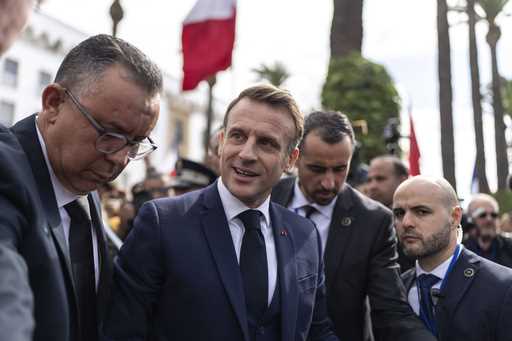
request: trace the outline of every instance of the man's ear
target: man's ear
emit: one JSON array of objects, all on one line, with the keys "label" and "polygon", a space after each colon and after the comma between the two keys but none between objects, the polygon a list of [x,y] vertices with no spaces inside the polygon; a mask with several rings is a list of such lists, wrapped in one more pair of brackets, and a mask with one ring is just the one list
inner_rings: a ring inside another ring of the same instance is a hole
[{"label": "man's ear", "polygon": [[452,220],[455,226],[458,226],[461,222],[463,210],[462,209],[460,206],[456,206],[452,208],[451,216]]},{"label": "man's ear", "polygon": [[60,111],[61,104],[65,101],[65,93],[63,88],[59,84],[53,83],[45,87],[42,94],[42,110],[41,114],[48,123],[54,123]]},{"label": "man's ear", "polygon": [[223,128],[217,135],[218,141],[217,155],[220,159],[224,145],[225,130]]},{"label": "man's ear", "polygon": [[292,169],[300,154],[300,152],[298,148],[296,146],[289,155],[288,158],[286,166],[285,171],[289,171]]}]

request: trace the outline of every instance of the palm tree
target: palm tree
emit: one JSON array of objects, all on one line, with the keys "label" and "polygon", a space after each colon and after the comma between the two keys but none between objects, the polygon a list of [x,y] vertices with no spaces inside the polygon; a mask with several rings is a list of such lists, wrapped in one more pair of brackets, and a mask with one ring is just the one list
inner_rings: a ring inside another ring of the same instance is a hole
[{"label": "palm tree", "polygon": [[334,9],[330,35],[331,58],[336,57],[345,57],[351,52],[356,51],[361,53],[362,40],[363,36],[363,21],[362,17],[363,13],[363,0],[333,0]]},{"label": "palm tree", "polygon": [[482,112],[480,86],[480,78],[478,60],[478,51],[476,39],[476,28],[477,16],[475,12],[475,0],[467,0],[466,7],[466,12],[468,16],[469,32],[469,56],[471,79],[472,101],[476,151],[476,160],[475,165],[478,176],[479,192],[488,193],[490,192],[486,174],[486,164],[483,133],[482,118]]},{"label": "palm tree", "polygon": [[259,80],[264,80],[277,87],[281,87],[286,81],[290,76],[290,75],[284,64],[280,62],[275,62],[273,66],[269,66],[262,63],[259,68],[252,69],[253,72],[257,74]]},{"label": "palm tree", "polygon": [[503,10],[509,0],[478,0],[479,5],[483,10],[485,14],[485,19],[488,24],[488,32],[486,38],[488,44],[490,48],[491,55],[492,75],[493,108],[494,114],[495,139],[498,183],[498,190],[507,189],[506,180],[509,167],[507,153],[507,147],[505,137],[505,127],[503,117],[503,106],[501,92],[501,80],[498,68],[497,55],[497,44],[501,35],[501,31],[496,22],[496,18]]},{"label": "palm tree", "polygon": [[437,0],[437,22],[438,44],[438,68],[439,90],[440,119],[441,131],[441,150],[444,176],[456,190],[455,165],[454,140],[453,124],[452,103],[451,68],[451,59],[449,29],[447,14],[448,8],[446,0]]}]

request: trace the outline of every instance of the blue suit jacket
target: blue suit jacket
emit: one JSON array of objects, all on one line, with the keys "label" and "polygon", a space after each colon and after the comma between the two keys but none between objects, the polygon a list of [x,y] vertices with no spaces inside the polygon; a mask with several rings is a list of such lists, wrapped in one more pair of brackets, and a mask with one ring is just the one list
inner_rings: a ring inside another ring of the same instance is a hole
[{"label": "blue suit jacket", "polygon": [[[481,257],[466,249],[463,249],[453,269],[446,279],[446,285],[441,293],[435,309],[440,341],[512,341],[512,269],[496,264]],[[415,269],[413,268],[401,275],[409,292],[415,279]]]},{"label": "blue suit jacket", "polygon": [[[205,189],[174,198],[159,199],[145,204],[141,209],[135,221],[134,228],[120,252],[115,264],[111,308],[105,323],[107,336],[113,340],[168,340],[249,341],[248,325],[241,276],[228,224],[217,188],[215,183]],[[281,340],[337,340],[332,331],[326,313],[324,279],[318,234],[311,223],[280,206],[272,203],[270,207],[271,222],[274,232],[278,262],[278,277],[281,293]]]}]

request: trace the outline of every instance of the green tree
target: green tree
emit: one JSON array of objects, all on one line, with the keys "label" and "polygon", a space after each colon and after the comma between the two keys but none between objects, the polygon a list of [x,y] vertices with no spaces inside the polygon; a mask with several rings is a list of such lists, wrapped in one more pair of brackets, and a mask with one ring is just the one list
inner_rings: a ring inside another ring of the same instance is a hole
[{"label": "green tree", "polygon": [[443,175],[451,184],[456,190],[455,163],[454,140],[452,105],[451,63],[450,40],[448,18],[447,19],[448,8],[446,0],[437,0],[437,24],[438,46],[438,68],[439,90],[440,121],[441,135],[441,151],[443,167]]},{"label": "green tree", "polygon": [[497,168],[498,190],[502,190],[507,188],[506,181],[509,165],[508,163],[507,148],[505,137],[505,127],[503,113],[503,105],[501,93],[501,81],[497,59],[497,45],[501,35],[501,28],[496,24],[496,19],[502,12],[509,0],[478,0],[478,3],[485,13],[485,19],[488,25],[488,32],[486,38],[491,54],[492,78],[492,88],[493,100],[492,100],[494,115],[495,137],[495,141]]},{"label": "green tree", "polygon": [[361,49],[363,36],[363,0],[333,0],[333,18],[331,26],[330,39],[331,58],[336,57],[343,57],[354,51],[361,53]]},{"label": "green tree", "polygon": [[259,80],[267,81],[271,84],[277,87],[281,87],[286,81],[290,76],[290,75],[284,64],[280,62],[275,62],[273,66],[269,66],[265,64],[261,64],[258,68],[251,69],[257,75]]},{"label": "green tree", "polygon": [[392,80],[384,67],[365,59],[359,53],[353,52],[347,56],[340,58],[332,58],[328,70],[327,78],[322,91],[322,106],[328,109],[341,111],[348,115],[351,120],[366,120],[369,134],[356,137],[362,144],[361,162],[365,162],[374,157],[387,152],[383,138],[383,130],[390,117],[398,119],[400,110],[400,100]]}]

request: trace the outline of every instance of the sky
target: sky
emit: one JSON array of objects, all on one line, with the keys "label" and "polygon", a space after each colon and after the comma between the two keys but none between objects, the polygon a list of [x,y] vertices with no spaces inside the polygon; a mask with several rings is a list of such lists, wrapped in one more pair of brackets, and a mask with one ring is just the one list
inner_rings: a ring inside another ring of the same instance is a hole
[{"label": "sky", "polygon": [[[308,1],[300,0],[239,0],[237,10],[237,29],[232,68],[218,75],[215,95],[221,106],[225,105],[243,89],[257,81],[251,69],[278,61],[285,63],[291,75],[285,86],[289,89],[305,112],[320,108],[320,93],[325,79],[329,58],[329,34],[333,9],[331,0]],[[365,0],[363,56],[386,67],[402,96],[404,132],[408,133],[407,108],[411,109],[421,153],[421,170],[425,175],[442,176],[438,105],[436,10],[436,1],[414,0]],[[182,61],[180,50],[181,23],[196,0],[167,1],[163,0],[122,0],[125,14],[118,30],[118,36],[136,45],[160,65],[169,74],[180,81]],[[475,154],[468,57],[467,27],[460,17],[451,15],[452,68],[454,97],[453,105],[455,132],[456,172],[459,196],[468,197]],[[111,0],[46,0],[41,7],[42,11],[89,34],[110,33],[112,24],[108,13]],[[492,113],[486,105],[484,109],[484,128],[488,177],[491,188],[495,186],[496,176]],[[512,78],[511,45],[503,42],[511,41],[512,25],[510,17],[500,20],[502,35],[499,47],[499,63],[502,76]],[[489,50],[485,41],[486,25],[482,22],[477,28],[482,86],[484,90],[490,81],[490,63]]]}]

